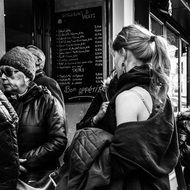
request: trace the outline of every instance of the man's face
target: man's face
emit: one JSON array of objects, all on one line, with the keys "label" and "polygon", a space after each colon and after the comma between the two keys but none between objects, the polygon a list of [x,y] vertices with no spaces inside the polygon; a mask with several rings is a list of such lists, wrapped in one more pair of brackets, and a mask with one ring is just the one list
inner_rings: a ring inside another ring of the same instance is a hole
[{"label": "man's face", "polygon": [[22,93],[24,86],[26,86],[26,78],[23,72],[20,71],[12,67],[8,66],[1,66],[0,69],[2,76],[1,75],[3,86],[6,92],[10,94],[17,94]]}]

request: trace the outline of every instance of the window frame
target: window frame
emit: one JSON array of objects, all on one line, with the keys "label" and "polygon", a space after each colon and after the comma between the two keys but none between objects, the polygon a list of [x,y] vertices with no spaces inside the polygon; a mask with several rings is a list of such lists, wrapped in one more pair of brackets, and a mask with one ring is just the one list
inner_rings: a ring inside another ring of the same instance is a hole
[{"label": "window frame", "polygon": [[178,93],[177,106],[177,110],[175,110],[176,112],[181,111],[182,111],[182,88],[181,83],[182,85],[182,78],[181,80],[182,75],[181,73],[182,67],[181,69],[182,55],[181,56],[182,48],[182,43],[185,43],[187,46],[187,65],[186,63],[187,69],[186,67],[187,73],[187,81],[186,90],[187,94],[186,101],[186,106],[184,107],[188,107],[190,104],[190,83],[188,82],[188,78],[190,78],[190,49],[189,44],[180,34],[180,32],[169,23],[167,22],[163,22],[157,17],[152,13],[150,11],[149,18],[149,29],[151,32],[152,28],[152,19],[160,24],[162,28],[162,36],[166,38],[167,38],[167,29],[174,33],[178,38],[177,47],[178,45],[178,56],[177,54],[178,60],[177,62],[178,66]]}]

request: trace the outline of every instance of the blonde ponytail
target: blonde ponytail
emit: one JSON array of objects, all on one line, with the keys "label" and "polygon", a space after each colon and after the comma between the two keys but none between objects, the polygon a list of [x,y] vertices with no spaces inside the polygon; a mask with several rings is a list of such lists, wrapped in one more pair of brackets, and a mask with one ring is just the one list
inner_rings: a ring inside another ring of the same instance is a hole
[{"label": "blonde ponytail", "polygon": [[155,41],[155,48],[151,61],[151,65],[153,74],[151,83],[151,87],[153,92],[156,90],[157,95],[161,98],[161,99],[165,97],[168,91],[169,85],[170,66],[170,61],[167,43],[166,39],[160,36],[155,36],[154,43]]}]

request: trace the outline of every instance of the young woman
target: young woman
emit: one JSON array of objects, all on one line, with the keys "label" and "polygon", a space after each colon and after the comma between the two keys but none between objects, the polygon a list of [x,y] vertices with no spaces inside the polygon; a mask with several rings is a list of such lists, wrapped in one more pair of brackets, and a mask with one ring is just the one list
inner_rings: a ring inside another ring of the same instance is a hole
[{"label": "young woman", "polygon": [[118,78],[118,91],[112,100],[109,105],[103,121],[105,125],[104,129],[109,131],[115,135],[110,147],[112,172],[111,186],[117,186],[119,181],[121,189],[134,190],[140,189],[153,190],[170,189],[169,180],[169,174],[174,168],[177,162],[179,154],[176,131],[174,124],[174,118],[172,106],[167,94],[169,86],[170,60],[166,40],[159,36],[153,34],[140,25],[129,25],[120,31],[113,43],[113,47],[114,63]]}]

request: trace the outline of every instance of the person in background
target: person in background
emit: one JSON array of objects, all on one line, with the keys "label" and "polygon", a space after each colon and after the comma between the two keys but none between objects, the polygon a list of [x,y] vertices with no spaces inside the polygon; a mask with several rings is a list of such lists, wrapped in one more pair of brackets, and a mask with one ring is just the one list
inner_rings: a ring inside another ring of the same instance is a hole
[{"label": "person in background", "polygon": [[65,131],[65,111],[58,100],[52,96],[50,92],[46,87],[38,86],[33,82],[35,75],[36,68],[35,67],[35,59],[32,53],[25,48],[17,46],[8,51],[0,60],[0,68],[2,75],[3,86],[4,86],[5,92],[15,98],[9,99],[18,115],[19,119],[18,133],[17,133],[19,153],[20,169],[20,179],[32,186],[36,186],[39,180],[53,171],[59,166],[59,159],[66,147],[67,143],[67,139]]},{"label": "person in background", "polygon": [[96,95],[90,105],[86,113],[80,122],[76,124],[76,129],[78,130],[87,127],[95,127],[104,116],[105,114],[110,100],[114,95],[117,89],[117,83],[118,79],[115,70],[113,70],[109,76],[104,80],[100,90]]},{"label": "person in background", "polygon": [[4,92],[0,91],[0,189],[3,190],[15,190],[19,174],[19,157],[18,153],[17,136],[17,131],[18,117],[14,109],[3,93]]},{"label": "person in background", "polygon": [[59,85],[56,80],[47,76],[43,70],[45,65],[45,55],[41,49],[33,45],[29,45],[26,47],[36,58],[36,72],[34,82],[38,85],[46,86],[49,89],[53,96],[54,96],[59,100],[65,110],[64,100],[64,97],[61,90]]},{"label": "person in background", "polygon": [[176,121],[178,130],[179,137],[180,153],[180,159],[181,163],[184,168],[183,172],[186,185],[187,189],[188,190],[190,190],[190,110],[189,108],[186,110],[178,113],[176,119],[177,117]]}]

